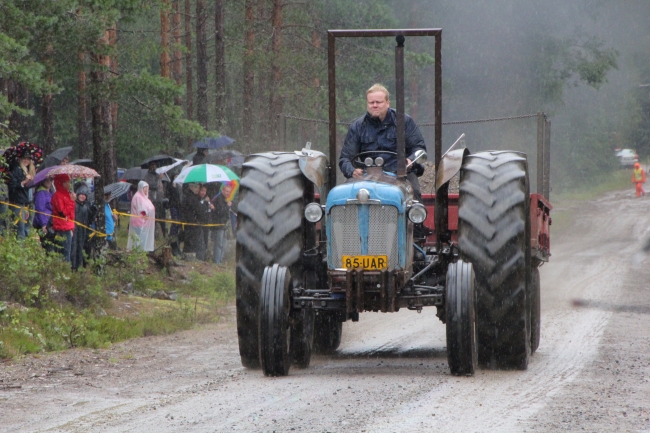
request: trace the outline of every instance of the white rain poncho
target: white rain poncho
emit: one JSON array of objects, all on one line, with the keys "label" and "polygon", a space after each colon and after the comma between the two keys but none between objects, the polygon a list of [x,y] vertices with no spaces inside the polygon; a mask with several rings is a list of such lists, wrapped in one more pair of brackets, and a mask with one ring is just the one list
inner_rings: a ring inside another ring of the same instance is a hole
[{"label": "white rain poncho", "polygon": [[155,207],[144,190],[150,186],[145,182],[141,180],[138,184],[138,191],[134,195],[131,202],[131,212],[127,250],[131,250],[138,247],[145,251],[154,251],[155,221]]}]

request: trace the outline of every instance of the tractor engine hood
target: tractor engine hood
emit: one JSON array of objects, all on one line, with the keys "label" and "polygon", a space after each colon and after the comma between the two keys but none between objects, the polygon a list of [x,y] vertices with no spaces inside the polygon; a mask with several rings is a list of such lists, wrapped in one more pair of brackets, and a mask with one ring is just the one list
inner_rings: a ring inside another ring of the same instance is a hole
[{"label": "tractor engine hood", "polygon": [[[403,186],[363,180],[355,180],[335,187],[328,195],[327,199],[326,212],[328,215],[333,206],[343,206],[349,204],[379,204],[397,207],[399,213],[403,214],[405,210],[405,205],[408,194]],[[366,203],[359,201],[359,191],[363,189],[369,192]]]}]

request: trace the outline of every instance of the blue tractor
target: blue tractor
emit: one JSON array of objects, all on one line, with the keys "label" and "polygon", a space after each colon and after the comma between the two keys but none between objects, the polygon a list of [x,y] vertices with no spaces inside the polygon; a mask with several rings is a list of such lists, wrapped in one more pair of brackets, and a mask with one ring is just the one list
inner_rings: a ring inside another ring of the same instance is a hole
[{"label": "blue tractor", "polygon": [[[312,352],[329,354],[337,349],[341,340],[343,321],[358,321],[360,312],[395,312],[403,308],[416,311],[433,306],[446,328],[448,360],[452,375],[472,375],[478,366],[524,369],[539,342],[539,266],[551,256],[540,232],[548,225],[549,203],[541,196],[530,196],[526,155],[516,152],[484,152],[471,155],[467,149],[450,150],[443,156],[441,150],[441,110],[437,108],[435,141],[436,193],[417,202],[406,176],[404,136],[403,45],[405,36],[436,36],[435,101],[441,102],[440,29],[329,31],[330,156],[307,147],[297,152],[269,152],[250,155],[243,164],[238,212],[236,287],[237,328],[242,365],[249,368],[261,368],[266,376],[287,376],[290,367],[308,368]],[[336,142],[334,43],[338,37],[371,37],[396,36],[397,173],[383,172],[383,156],[373,152],[360,153],[353,162],[365,171],[364,179],[351,179],[337,186],[334,163],[338,158]],[[460,171],[460,194],[449,194],[448,187],[450,179]],[[434,234],[421,230],[427,219],[435,221]],[[419,153],[420,163],[427,153]],[[530,243],[536,235],[540,242]]]}]

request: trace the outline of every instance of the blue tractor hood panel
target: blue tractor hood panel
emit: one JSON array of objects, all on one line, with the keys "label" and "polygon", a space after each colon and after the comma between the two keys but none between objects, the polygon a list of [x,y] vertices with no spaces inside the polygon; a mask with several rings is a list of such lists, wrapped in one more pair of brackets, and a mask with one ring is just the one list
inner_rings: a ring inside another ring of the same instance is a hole
[{"label": "blue tractor hood panel", "polygon": [[326,213],[329,214],[331,207],[341,205],[346,205],[348,199],[356,199],[358,191],[363,187],[370,192],[370,200],[380,200],[383,205],[395,206],[400,214],[404,214],[404,194],[401,188],[395,185],[371,181],[360,180],[360,181],[345,183],[337,186],[328,193],[326,208]]}]

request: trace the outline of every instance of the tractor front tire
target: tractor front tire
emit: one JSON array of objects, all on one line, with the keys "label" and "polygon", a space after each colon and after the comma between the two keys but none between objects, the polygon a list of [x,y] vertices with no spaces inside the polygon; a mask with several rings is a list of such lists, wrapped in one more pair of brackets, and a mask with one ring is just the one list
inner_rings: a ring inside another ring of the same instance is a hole
[{"label": "tractor front tire", "polygon": [[287,376],[291,363],[290,343],[291,335],[290,314],[291,310],[290,293],[290,283],[291,277],[287,268],[276,264],[265,268],[262,281],[260,305],[259,338],[260,359],[263,372],[267,376]]},{"label": "tractor front tire", "polygon": [[237,328],[241,361],[243,366],[249,368],[260,368],[260,359],[258,335],[259,307],[262,277],[265,267],[275,264],[288,267],[293,278],[298,279],[302,277],[301,259],[304,242],[303,214],[304,210],[305,179],[298,165],[298,157],[292,153],[264,153],[253,156],[244,163],[240,184],[240,197],[238,209],[236,260],[236,292]]},{"label": "tractor front tire", "polygon": [[477,345],[475,311],[474,273],[471,264],[460,261],[449,264],[446,279],[446,334],[448,362],[451,374],[469,376],[473,375],[478,364],[477,355]]},{"label": "tractor front tire", "polygon": [[472,263],[476,278],[478,353],[479,364],[488,368],[518,369],[523,370],[527,368],[531,351],[530,326],[530,310],[527,301],[527,284],[530,261],[529,187],[526,156],[517,152],[483,152],[467,156],[462,166],[460,179],[458,243],[462,260]]}]

